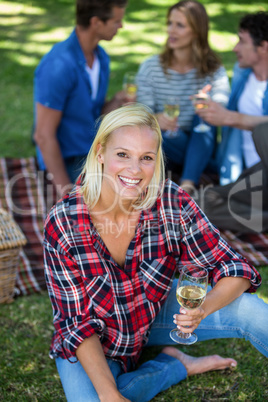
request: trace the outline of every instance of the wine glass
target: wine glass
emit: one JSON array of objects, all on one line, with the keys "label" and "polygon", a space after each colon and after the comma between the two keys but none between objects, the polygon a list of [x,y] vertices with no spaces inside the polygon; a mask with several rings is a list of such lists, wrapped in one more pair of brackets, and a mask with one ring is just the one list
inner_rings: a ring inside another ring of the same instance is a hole
[{"label": "wine glass", "polygon": [[[195,108],[195,110],[203,109],[208,107],[207,105],[203,103],[204,100],[208,100],[210,99],[210,95],[207,93],[199,91],[198,94],[193,95],[192,100],[192,102]],[[200,121],[198,125],[194,127],[194,131],[198,132],[199,133],[205,132],[209,130],[210,130],[210,126],[206,124],[202,118],[200,117],[199,116]]]},{"label": "wine glass", "polygon": [[131,101],[135,101],[136,97],[137,89],[136,77],[136,73],[134,72],[127,72],[124,74],[123,83],[123,88],[126,93],[127,98],[131,103]]},{"label": "wine glass", "polygon": [[[179,99],[176,97],[168,97],[164,105],[164,112],[163,112],[165,116],[171,119],[178,118],[178,117],[180,113]],[[169,138],[173,138],[177,136],[178,135],[177,131],[167,130],[165,133],[165,137]]]},{"label": "wine glass", "polygon": [[[208,281],[208,271],[204,268],[192,265],[188,265],[183,268],[180,273],[177,286],[176,292],[176,296],[179,304],[184,308],[188,310],[194,309],[200,307],[203,303],[205,299],[207,291]],[[184,333],[176,328],[170,331],[170,336],[172,340],[178,343],[186,345],[190,345],[196,342],[198,338],[195,333]]]}]

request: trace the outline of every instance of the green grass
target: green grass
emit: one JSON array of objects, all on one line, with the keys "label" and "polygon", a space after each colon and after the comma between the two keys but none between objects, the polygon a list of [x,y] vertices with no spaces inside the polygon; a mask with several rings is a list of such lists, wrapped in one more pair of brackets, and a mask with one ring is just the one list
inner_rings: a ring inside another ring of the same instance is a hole
[{"label": "green grass", "polygon": [[[43,54],[47,52],[54,43],[68,36],[74,24],[74,0],[27,0],[11,1],[0,2],[0,50],[1,54],[0,83],[0,156],[23,157],[34,155],[35,151],[31,142],[32,116],[32,86],[34,70]],[[48,358],[48,352],[52,331],[52,315],[50,302],[46,293],[16,299],[11,305],[0,305],[1,350],[0,371],[0,401],[58,401],[65,400],[58,375],[53,361]],[[247,342],[242,340],[219,340],[211,342],[198,343],[184,350],[197,356],[214,353],[234,357],[240,363],[235,371],[214,372],[192,377],[154,398],[154,402],[167,401],[263,401],[268,399],[267,382],[268,364],[266,359]],[[123,73],[128,70],[136,70],[141,62],[150,55],[159,52],[165,39],[165,16],[167,8],[174,1],[166,0],[130,0],[123,28],[112,42],[102,44],[108,51],[111,56],[111,81],[109,97],[121,88]],[[222,0],[215,1],[203,0],[211,19],[211,32],[210,36],[212,47],[219,53],[230,76],[235,57],[231,50],[237,39],[236,33],[239,19],[246,13],[268,8],[265,1],[250,2],[238,0],[234,3]],[[268,303],[268,270],[266,266],[260,270],[263,277],[263,284],[258,294]],[[142,358],[147,359],[158,353],[159,349],[145,350]]]}]

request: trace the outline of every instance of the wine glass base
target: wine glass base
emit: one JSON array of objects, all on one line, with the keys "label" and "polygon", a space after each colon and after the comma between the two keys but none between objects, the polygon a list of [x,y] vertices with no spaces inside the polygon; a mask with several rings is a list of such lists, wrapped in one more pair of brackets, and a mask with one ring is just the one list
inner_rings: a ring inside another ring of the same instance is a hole
[{"label": "wine glass base", "polygon": [[[189,334],[186,334],[179,331],[176,328],[171,331],[170,332],[170,337],[174,342],[185,345],[190,345],[195,343],[198,339],[197,335],[193,333]],[[190,336],[188,337],[183,338],[182,336],[187,336],[188,335]],[[181,337],[180,334],[182,335]]]}]

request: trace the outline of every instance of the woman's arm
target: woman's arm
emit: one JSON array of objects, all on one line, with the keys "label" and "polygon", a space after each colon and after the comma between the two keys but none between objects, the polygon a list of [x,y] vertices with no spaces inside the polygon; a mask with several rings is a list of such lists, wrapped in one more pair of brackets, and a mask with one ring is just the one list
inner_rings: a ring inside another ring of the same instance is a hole
[{"label": "woman's arm", "polygon": [[95,333],[93,336],[84,340],[77,349],[76,354],[79,360],[90,379],[98,395],[101,402],[116,402],[129,401],[121,395],[118,390],[113,376],[108,365],[100,342],[98,337]]},{"label": "woman's arm", "polygon": [[207,295],[204,304],[202,306],[205,312],[205,317],[212,313],[220,309],[229,304],[237,298],[247,290],[248,290],[250,286],[250,282],[248,279],[236,277],[226,277],[221,279],[217,282],[215,286]]},{"label": "woman's arm", "polygon": [[[261,285],[261,277],[257,270],[252,266],[239,254],[233,249],[228,244],[220,235],[219,231],[212,225],[199,207],[185,192],[179,197],[180,225],[180,232],[181,240],[179,244],[180,247],[178,251],[179,257],[178,269],[188,264],[192,264],[207,268],[211,284],[213,289],[208,293],[207,298],[199,310],[187,311],[182,308],[180,317],[176,316],[176,323],[192,326],[190,329],[185,329],[184,332],[190,332],[197,327],[203,318],[229,304],[241,295],[244,291],[253,292]],[[195,316],[194,318],[189,320],[189,316]]]}]

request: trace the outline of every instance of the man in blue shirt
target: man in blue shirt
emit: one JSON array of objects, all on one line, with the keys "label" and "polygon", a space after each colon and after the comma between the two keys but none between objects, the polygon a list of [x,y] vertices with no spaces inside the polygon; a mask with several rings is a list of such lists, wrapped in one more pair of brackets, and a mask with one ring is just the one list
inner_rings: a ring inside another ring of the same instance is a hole
[{"label": "man in blue shirt", "polygon": [[219,162],[220,185],[224,185],[235,181],[245,168],[249,168],[255,164],[260,162],[260,158],[256,150],[252,135],[252,130],[260,123],[268,122],[268,12],[258,12],[258,13],[246,15],[240,22],[239,33],[239,41],[234,49],[239,63],[235,66],[231,93],[227,109],[212,101],[206,102],[208,107],[198,111],[199,115],[211,124],[218,126],[224,126],[222,132],[222,141],[220,145]]},{"label": "man in blue shirt", "polygon": [[46,170],[52,174],[52,179],[58,191],[62,195],[69,191],[80,172],[82,163],[89,150],[95,136],[96,120],[103,114],[122,105],[125,100],[124,91],[118,92],[112,100],[107,103],[105,99],[109,82],[109,57],[102,47],[98,45],[100,40],[110,41],[121,27],[127,0],[76,0],[76,27],[66,40],[53,46],[49,53],[44,56],[35,72],[34,83],[34,113],[35,117],[34,138],[37,145],[37,157],[40,170]]},{"label": "man in blue shirt", "polygon": [[219,164],[220,186],[216,186],[206,189],[203,199],[198,201],[211,221],[222,230],[232,230],[236,232],[251,232],[256,233],[268,231],[268,94],[268,12],[259,12],[254,14],[248,14],[240,21],[239,41],[234,50],[237,56],[238,62],[234,69],[231,94],[227,109],[214,102],[206,102],[207,108],[198,110],[198,114],[211,124],[218,126],[223,125],[222,140],[220,145]]}]

